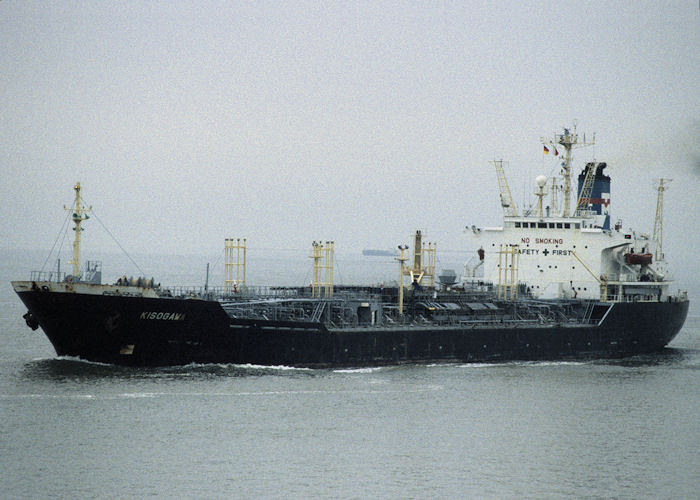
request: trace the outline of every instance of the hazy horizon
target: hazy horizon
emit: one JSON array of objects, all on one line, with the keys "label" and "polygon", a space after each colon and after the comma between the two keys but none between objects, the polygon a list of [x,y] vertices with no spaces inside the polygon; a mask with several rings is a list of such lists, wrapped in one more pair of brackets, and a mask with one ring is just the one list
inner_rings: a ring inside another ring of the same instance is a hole
[{"label": "hazy horizon", "polygon": [[[495,173],[488,160],[508,160],[506,175],[519,207],[532,198],[535,175],[556,173],[559,159],[543,155],[540,137],[551,137],[577,120],[579,133],[597,137],[595,146],[575,151],[575,171],[591,159],[608,162],[612,182],[612,216],[635,230],[652,233],[656,200],[654,178],[674,178],[664,200],[664,250],[675,273],[697,268],[698,226],[697,200],[700,177],[700,8],[695,1],[655,2],[523,2],[451,2],[419,4],[401,1],[348,3],[334,2],[0,2],[0,121],[0,201],[4,215],[0,227],[0,248],[50,248],[66,216],[62,205],[72,203],[74,182],[82,182],[84,199],[129,253],[215,254],[227,237],[247,238],[251,248],[309,249],[313,240],[334,240],[338,252],[411,244],[411,234],[418,228],[442,250],[473,250],[463,232],[464,226],[498,226],[502,216]],[[94,218],[85,223],[84,252],[119,251]]]}]

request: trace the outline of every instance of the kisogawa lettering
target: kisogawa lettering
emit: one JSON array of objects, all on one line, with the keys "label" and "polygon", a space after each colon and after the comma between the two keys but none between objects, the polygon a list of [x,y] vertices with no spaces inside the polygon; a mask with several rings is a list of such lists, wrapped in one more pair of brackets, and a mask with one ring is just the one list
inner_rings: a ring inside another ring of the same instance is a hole
[{"label": "kisogawa lettering", "polygon": [[181,321],[185,319],[185,313],[165,312],[141,312],[139,319],[146,320],[160,320]]}]

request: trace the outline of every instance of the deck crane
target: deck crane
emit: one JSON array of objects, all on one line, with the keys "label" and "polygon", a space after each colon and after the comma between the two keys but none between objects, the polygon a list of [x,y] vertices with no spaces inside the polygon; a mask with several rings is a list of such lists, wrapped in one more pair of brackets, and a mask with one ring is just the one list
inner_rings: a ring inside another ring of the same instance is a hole
[{"label": "deck crane", "polygon": [[657,190],[657,202],[652,241],[655,241],[655,260],[659,261],[664,259],[662,248],[663,220],[663,192],[668,189],[668,185],[673,179],[668,179],[660,178]]},{"label": "deck crane", "polygon": [[583,216],[589,205],[595,179],[599,165],[599,163],[595,162],[586,168],[586,172],[577,201],[577,204],[574,216],[577,217]]},{"label": "deck crane", "polygon": [[504,211],[504,215],[507,216],[513,217],[518,215],[516,206],[513,200],[505,175],[503,168],[504,160],[494,160],[489,163],[493,164],[496,170],[501,202]]}]

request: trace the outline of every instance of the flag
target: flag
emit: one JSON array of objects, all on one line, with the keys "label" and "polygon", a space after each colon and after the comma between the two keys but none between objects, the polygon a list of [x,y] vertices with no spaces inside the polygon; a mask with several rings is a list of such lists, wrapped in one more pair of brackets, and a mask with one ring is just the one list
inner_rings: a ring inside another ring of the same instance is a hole
[{"label": "flag", "polygon": [[557,156],[558,156],[558,153],[559,155],[557,148],[556,150],[556,146],[554,150],[554,155]]},{"label": "flag", "polygon": [[549,153],[549,149],[545,146],[547,145],[543,145],[543,152],[544,154],[548,154]]}]

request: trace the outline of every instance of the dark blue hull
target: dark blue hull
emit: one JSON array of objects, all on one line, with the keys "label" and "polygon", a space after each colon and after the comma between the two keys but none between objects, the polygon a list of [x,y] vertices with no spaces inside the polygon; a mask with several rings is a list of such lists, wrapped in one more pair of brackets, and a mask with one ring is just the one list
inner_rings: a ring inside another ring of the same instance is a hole
[{"label": "dark blue hull", "polygon": [[153,366],[179,365],[193,363],[225,363],[319,367],[338,366],[367,366],[414,362],[468,362],[620,357],[657,351],[666,346],[680,331],[688,312],[688,301],[616,303],[608,311],[608,303],[600,308],[605,314],[591,324],[543,324],[535,326],[524,326],[490,323],[484,326],[477,323],[457,326],[408,326],[329,329],[320,323],[231,319],[217,301],[113,296],[37,291],[19,292],[20,297],[55,348],[58,355],[79,357],[87,360],[124,365]]}]

